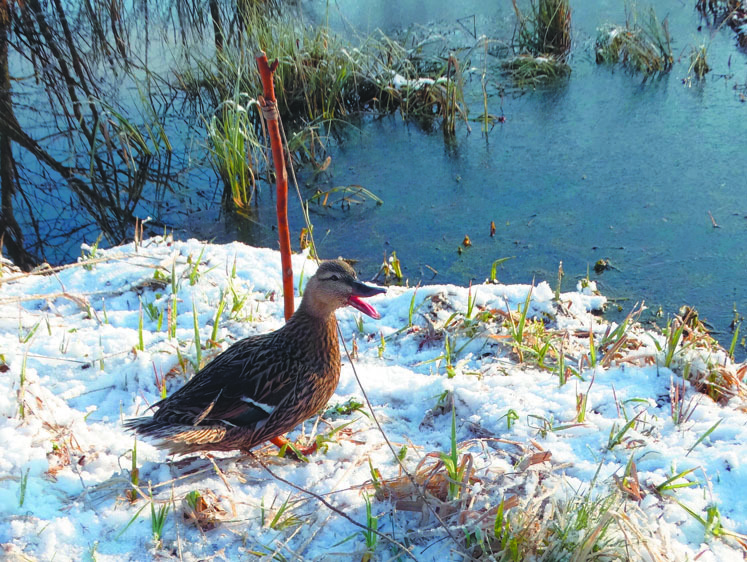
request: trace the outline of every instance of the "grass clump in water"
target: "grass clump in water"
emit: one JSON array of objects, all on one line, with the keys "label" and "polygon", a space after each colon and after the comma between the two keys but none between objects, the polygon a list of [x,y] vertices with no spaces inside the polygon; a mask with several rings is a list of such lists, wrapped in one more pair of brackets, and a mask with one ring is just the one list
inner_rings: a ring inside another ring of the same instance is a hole
[{"label": "grass clump in water", "polygon": [[671,68],[674,61],[671,46],[671,38],[669,33],[667,20],[660,22],[653,8],[649,9],[647,16],[640,19],[634,4],[629,11],[624,26],[609,25],[599,29],[596,41],[596,63],[621,64],[632,71],[642,73],[647,77],[660,73],[668,72]]},{"label": "grass clump in water", "polygon": [[702,15],[707,17],[710,14],[714,16],[714,24],[717,19],[722,19],[727,15],[740,7],[743,2],[740,0],[697,0],[696,4],[696,8]]},{"label": "grass clump in water", "polygon": [[701,45],[697,47],[691,47],[690,58],[690,63],[688,71],[688,80],[692,80],[692,76],[698,80],[702,80],[711,69],[707,61],[707,45]]},{"label": "grass clump in water", "polygon": [[570,66],[550,56],[542,56],[520,55],[503,63],[502,68],[511,78],[516,86],[521,87],[534,87],[551,82],[566,77],[570,74],[571,70]]},{"label": "grass clump in water", "polygon": [[537,55],[542,54],[551,55],[563,60],[571,49],[571,11],[568,0],[530,0],[530,8],[528,13],[522,13],[517,4],[516,0],[512,0],[518,23],[518,46],[521,51]]},{"label": "grass clump in water", "polygon": [[252,106],[257,103],[244,94],[223,102],[207,124],[207,130],[209,150],[208,155],[211,165],[224,184],[224,202],[232,201],[234,208],[240,212],[247,210],[256,189],[256,176],[265,158],[255,131],[253,111]]},{"label": "grass clump in water", "polygon": [[380,90],[377,79],[379,71],[368,46],[353,48],[321,26],[316,28],[288,15],[264,12],[256,6],[242,8],[241,28],[222,35],[221,48],[206,56],[196,51],[188,51],[185,65],[177,71],[175,87],[183,91],[196,112],[205,115],[209,161],[224,185],[224,203],[245,214],[262,177],[270,177],[263,145],[270,142],[260,138],[264,123],[256,101],[263,89],[254,54],[264,48],[270,60],[278,59],[274,79],[278,111],[287,131],[289,156],[297,161],[311,162],[318,170],[326,166],[326,139],[333,124],[347,117],[352,112],[372,107]]},{"label": "grass clump in water", "polygon": [[457,120],[467,119],[467,111],[464,99],[463,77],[460,69],[461,65],[455,54],[452,53],[442,59],[439,55],[433,55],[436,62],[440,59],[443,64],[437,64],[435,68],[421,70],[408,59],[405,52],[401,51],[402,58],[396,65],[397,71],[392,73],[392,77],[388,84],[382,91],[382,109],[398,109],[404,118],[413,119],[426,127],[436,120],[440,120],[444,134],[454,134]]},{"label": "grass clump in water", "polygon": [[518,51],[519,55],[503,63],[502,68],[518,87],[534,87],[569,75],[571,70],[566,61],[571,45],[571,11],[568,0],[530,0],[530,7],[527,13],[521,12],[516,0],[512,0],[517,19],[518,39],[515,47]]},{"label": "grass clump in water", "polygon": [[373,102],[378,92],[376,66],[368,44],[355,49],[323,26],[314,27],[288,15],[273,14],[267,15],[255,7],[244,9],[244,30],[212,58],[190,53],[189,66],[178,73],[179,86],[195,101],[217,107],[237,91],[256,96],[262,92],[261,80],[254,61],[255,51],[265,49],[270,60],[277,59],[278,65],[274,72],[277,103],[281,118],[288,124],[306,123],[340,118]]}]

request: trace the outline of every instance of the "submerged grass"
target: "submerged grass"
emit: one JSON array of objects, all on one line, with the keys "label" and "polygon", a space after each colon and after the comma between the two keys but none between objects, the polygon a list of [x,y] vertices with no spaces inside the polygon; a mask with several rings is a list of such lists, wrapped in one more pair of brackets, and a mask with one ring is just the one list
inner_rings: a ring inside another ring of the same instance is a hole
[{"label": "submerged grass", "polygon": [[345,186],[336,186],[323,191],[319,190],[309,198],[308,202],[315,203],[322,207],[326,208],[339,207],[343,209],[348,209],[353,205],[359,205],[371,200],[377,205],[382,205],[383,201],[373,193],[362,186],[358,185],[347,185]]}]

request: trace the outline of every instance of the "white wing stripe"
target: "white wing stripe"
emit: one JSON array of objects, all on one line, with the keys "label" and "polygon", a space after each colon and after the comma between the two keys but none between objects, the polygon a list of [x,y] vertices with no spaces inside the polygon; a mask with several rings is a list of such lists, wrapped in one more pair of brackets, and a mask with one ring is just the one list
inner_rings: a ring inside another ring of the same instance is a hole
[{"label": "white wing stripe", "polygon": [[247,403],[259,408],[269,415],[273,413],[277,406],[272,406],[258,402],[246,396],[241,398],[241,400]]}]

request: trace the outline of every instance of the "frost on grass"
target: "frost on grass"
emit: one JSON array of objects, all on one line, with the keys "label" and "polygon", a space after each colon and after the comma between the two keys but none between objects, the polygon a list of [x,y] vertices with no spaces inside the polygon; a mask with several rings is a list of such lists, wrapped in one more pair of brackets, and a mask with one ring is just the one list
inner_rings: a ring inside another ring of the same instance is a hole
[{"label": "frost on grass", "polygon": [[[181,386],[205,362],[239,338],[279,328],[283,318],[278,255],[272,250],[155,238],[140,244],[98,251],[95,260],[29,276],[0,263],[0,440],[0,544],[6,557],[37,560],[141,560],[150,556],[189,560],[275,558],[315,560],[336,552],[341,558],[442,560],[472,558],[512,560],[543,559],[741,560],[745,552],[747,501],[738,491],[747,486],[745,365],[735,364],[709,334],[693,311],[683,311],[659,331],[643,329],[636,306],[621,324],[609,324],[594,314],[606,302],[591,283],[557,296],[550,284],[394,287],[372,301],[383,317],[377,322],[346,308],[337,317],[353,362],[344,362],[340,384],[327,409],[289,435],[303,444],[316,440],[320,449],[306,464],[279,457],[271,446],[260,448],[254,457],[233,453],[173,458],[122,431],[122,418],[145,414],[148,406]],[[314,272],[315,264],[302,255],[293,256],[296,286]],[[358,378],[374,409],[367,405]]]}]

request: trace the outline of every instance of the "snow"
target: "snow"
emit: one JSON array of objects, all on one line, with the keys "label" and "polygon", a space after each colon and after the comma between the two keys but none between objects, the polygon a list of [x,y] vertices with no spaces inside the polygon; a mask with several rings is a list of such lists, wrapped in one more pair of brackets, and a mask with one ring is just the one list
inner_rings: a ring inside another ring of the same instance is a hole
[{"label": "snow", "polygon": [[[280,555],[288,559],[360,558],[366,551],[362,530],[312,497],[273,477],[257,459],[237,453],[171,458],[146,441],[137,441],[138,491],[133,491],[131,472],[134,437],[122,428],[123,419],[142,414],[162,396],[157,380],[165,378],[167,394],[176,390],[193,371],[188,362],[195,361],[193,306],[198,320],[203,361],[219,351],[206,347],[222,295],[227,302],[216,333],[221,349],[246,336],[276,329],[283,323],[279,253],[236,243],[224,245],[159,238],[94,252],[94,260],[44,274],[24,275],[0,263],[0,498],[0,545],[9,559],[54,560],[241,559]],[[363,400],[363,388],[395,452],[406,449],[404,465],[413,474],[450,450],[452,402],[461,454],[469,454],[475,469],[470,506],[462,506],[461,524],[444,517],[456,533],[515,493],[520,506],[507,514],[540,506],[547,512],[584,497],[603,498],[618,490],[613,529],[628,541],[636,558],[658,560],[742,561],[745,551],[729,533],[747,534],[747,405],[740,391],[718,403],[687,385],[683,404],[697,405],[679,426],[672,420],[670,390],[688,361],[696,369],[719,368],[741,379],[746,369],[731,362],[723,350],[679,349],[669,368],[664,367],[664,335],[631,325],[631,345],[609,362],[589,366],[589,330],[597,343],[613,328],[594,314],[606,301],[591,283],[557,299],[550,284],[504,286],[487,282],[470,288],[447,285],[396,287],[368,300],[383,317],[372,320],[347,307],[336,314],[345,346],[355,359],[343,361],[340,383],[330,405]],[[277,457],[273,446],[260,447],[256,456],[278,476],[320,496],[365,527],[367,493],[381,533],[400,541],[407,535],[414,560],[461,560],[464,543],[455,544],[431,514],[394,509],[395,498],[374,497],[371,466],[394,490],[402,471],[366,406],[361,411],[312,418],[288,437],[301,440],[350,422],[305,463]],[[503,317],[522,308],[530,295],[526,334],[557,331],[569,358],[587,358],[568,365],[582,373],[561,386],[557,373],[517,359]],[[169,312],[164,312],[160,328],[147,309],[168,311],[172,300],[172,270],[178,277],[176,336],[169,337]],[[207,501],[201,526],[195,525],[183,497],[197,489]],[[152,537],[150,493],[156,509],[169,506],[160,544]],[[295,286],[313,274],[317,266],[305,255],[293,255]],[[620,493],[632,458],[642,494]],[[675,474],[692,469],[676,483],[687,485],[659,494],[653,489]],[[380,538],[373,558],[388,559],[397,551]],[[708,522],[708,507],[717,533],[710,533],[685,507]],[[457,353],[447,368],[444,333]],[[585,396],[585,420],[578,421],[578,403]],[[482,528],[493,529],[494,514]]]},{"label": "snow", "polygon": [[436,84],[444,83],[448,80],[445,78],[440,78],[436,80],[429,78],[423,78],[409,79],[395,72],[391,78],[391,82],[395,89],[409,89],[418,90],[424,87]]}]

